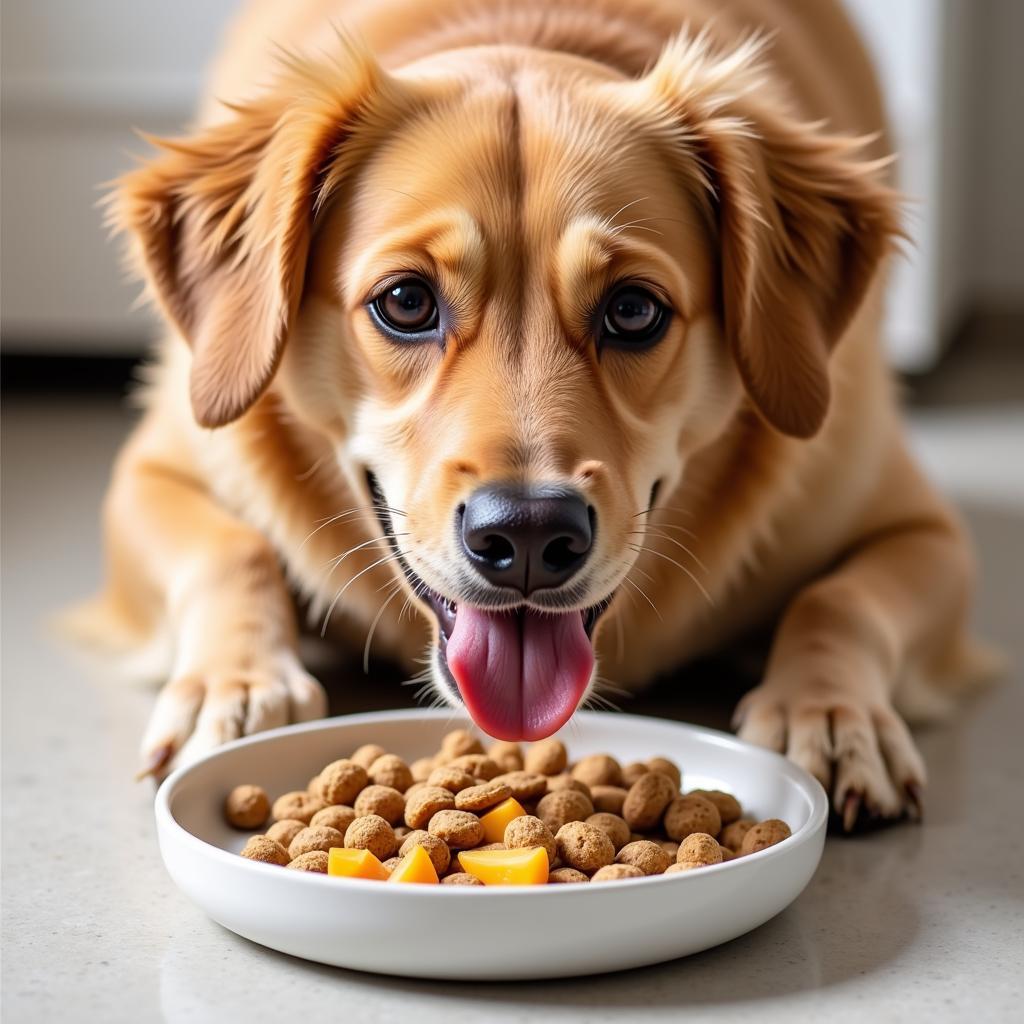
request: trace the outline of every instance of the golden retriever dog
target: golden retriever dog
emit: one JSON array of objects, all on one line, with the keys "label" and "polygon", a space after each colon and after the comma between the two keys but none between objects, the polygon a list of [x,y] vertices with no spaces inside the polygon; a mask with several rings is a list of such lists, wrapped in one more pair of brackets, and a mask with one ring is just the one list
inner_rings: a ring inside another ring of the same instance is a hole
[{"label": "golden retriever dog", "polygon": [[142,771],[158,774],[243,734],[324,715],[326,699],[298,657],[299,608],[359,655],[370,645],[409,666],[429,650],[431,687],[495,738],[532,740],[553,733],[589,695],[597,672],[626,691],[772,623],[775,639],[761,680],[736,709],[740,736],[786,753],[823,782],[847,828],[915,810],[926,775],[904,716],[940,713],[979,666],[966,626],[973,562],[961,526],[909,456],[879,337],[885,266],[901,234],[899,200],[891,188],[882,107],[867,57],[836,0],[260,0],[248,3],[228,35],[193,136],[155,142],[160,152],[118,181],[110,212],[168,325],[140,423],[117,461],[105,509],[109,582],[80,619],[93,636],[128,652],[165,637],[173,654],[142,745]]}]

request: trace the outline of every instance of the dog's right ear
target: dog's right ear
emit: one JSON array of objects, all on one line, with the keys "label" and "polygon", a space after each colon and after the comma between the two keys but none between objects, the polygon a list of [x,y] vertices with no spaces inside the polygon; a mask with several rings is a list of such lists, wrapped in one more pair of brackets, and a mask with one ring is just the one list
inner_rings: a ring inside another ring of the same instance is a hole
[{"label": "dog's right ear", "polygon": [[119,179],[109,202],[112,227],[130,235],[134,256],[156,301],[192,348],[191,398],[196,421],[210,428],[238,419],[257,399],[272,379],[301,296],[313,217],[335,180],[346,157],[344,142],[371,104],[396,88],[367,51],[343,40],[347,51],[339,62],[317,66],[289,59],[274,85],[259,99],[229,108],[231,117],[185,140],[150,139],[162,151],[159,156]]}]

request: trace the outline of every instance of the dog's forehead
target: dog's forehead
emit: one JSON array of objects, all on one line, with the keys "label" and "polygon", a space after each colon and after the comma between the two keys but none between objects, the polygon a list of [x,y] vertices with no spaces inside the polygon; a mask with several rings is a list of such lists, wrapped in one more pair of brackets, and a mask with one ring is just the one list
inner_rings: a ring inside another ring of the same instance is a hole
[{"label": "dog's forehead", "polygon": [[607,216],[638,197],[637,188],[661,172],[658,131],[645,132],[641,119],[628,117],[623,106],[609,101],[607,89],[616,76],[603,67],[578,58],[486,54],[469,49],[458,75],[452,74],[453,59],[422,61],[406,71],[411,80],[447,77],[442,97],[395,121],[362,180],[362,195],[383,220],[395,221],[412,213],[397,197],[403,196],[420,209],[456,205],[465,210],[494,238],[517,228],[535,236],[561,230],[579,216]]}]

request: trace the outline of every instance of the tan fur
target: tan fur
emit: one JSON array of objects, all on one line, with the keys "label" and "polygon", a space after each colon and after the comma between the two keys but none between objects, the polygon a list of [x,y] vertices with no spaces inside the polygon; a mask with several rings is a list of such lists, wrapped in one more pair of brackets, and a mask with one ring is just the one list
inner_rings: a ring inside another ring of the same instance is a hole
[{"label": "tan fur", "polygon": [[[838,808],[898,815],[925,771],[892,701],[904,679],[952,685],[941,665],[963,664],[971,559],[959,524],[908,457],[879,342],[881,268],[900,231],[897,201],[885,181],[884,122],[868,62],[836,2],[753,0],[724,5],[688,0],[351,2],[347,0],[248,4],[217,65],[199,130],[124,177],[111,208],[171,326],[143,422],[116,465],[106,513],[110,573],[104,615],[119,609],[139,635],[170,626],[176,661],[143,745],[146,767],[156,770],[231,736],[324,712],[322,694],[298,663],[291,588],[359,650],[372,624],[378,648],[411,663],[431,640],[428,619],[401,615],[411,600],[380,535],[363,470],[378,474],[408,564],[437,592],[472,600],[474,581],[453,547],[452,510],[479,482],[511,479],[571,482],[598,511],[598,542],[576,600],[582,608],[616,591],[598,637],[602,677],[633,687],[774,619],[780,624],[764,680],[738,709],[742,735],[786,751],[832,787]],[[375,285],[391,273],[429,273],[446,296],[454,317],[447,346],[397,346],[376,332],[363,308]],[[614,280],[643,280],[663,293],[676,313],[666,338],[646,353],[595,352],[587,312]],[[662,483],[656,508],[646,512],[653,482]]]}]

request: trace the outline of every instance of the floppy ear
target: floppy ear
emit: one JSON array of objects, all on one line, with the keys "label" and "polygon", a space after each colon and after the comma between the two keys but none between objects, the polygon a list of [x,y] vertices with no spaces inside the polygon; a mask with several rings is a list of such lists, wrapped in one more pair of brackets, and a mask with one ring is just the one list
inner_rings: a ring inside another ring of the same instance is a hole
[{"label": "floppy ear", "polygon": [[316,66],[289,59],[268,93],[248,104],[229,107],[231,118],[185,140],[151,140],[163,153],[120,179],[111,198],[110,219],[115,228],[127,232],[152,295],[192,348],[191,401],[197,422],[213,428],[236,420],[255,402],[271,381],[301,296],[314,210],[325,199],[327,178],[336,179],[339,149],[365,104],[381,90],[383,74],[370,55],[349,45],[345,63]]},{"label": "floppy ear", "polygon": [[712,57],[705,37],[671,43],[643,84],[654,91],[682,129],[685,145],[699,161],[717,219],[721,252],[720,302],[724,329],[748,395],[767,421],[782,433],[809,438],[820,429],[828,409],[830,394],[828,357],[860,305],[877,267],[900,231],[898,195],[884,184],[880,174],[890,161],[864,159],[863,148],[875,139],[855,139],[823,133],[821,125],[797,121],[766,95],[762,70],[756,63],[764,42],[754,39],[727,56]]}]

